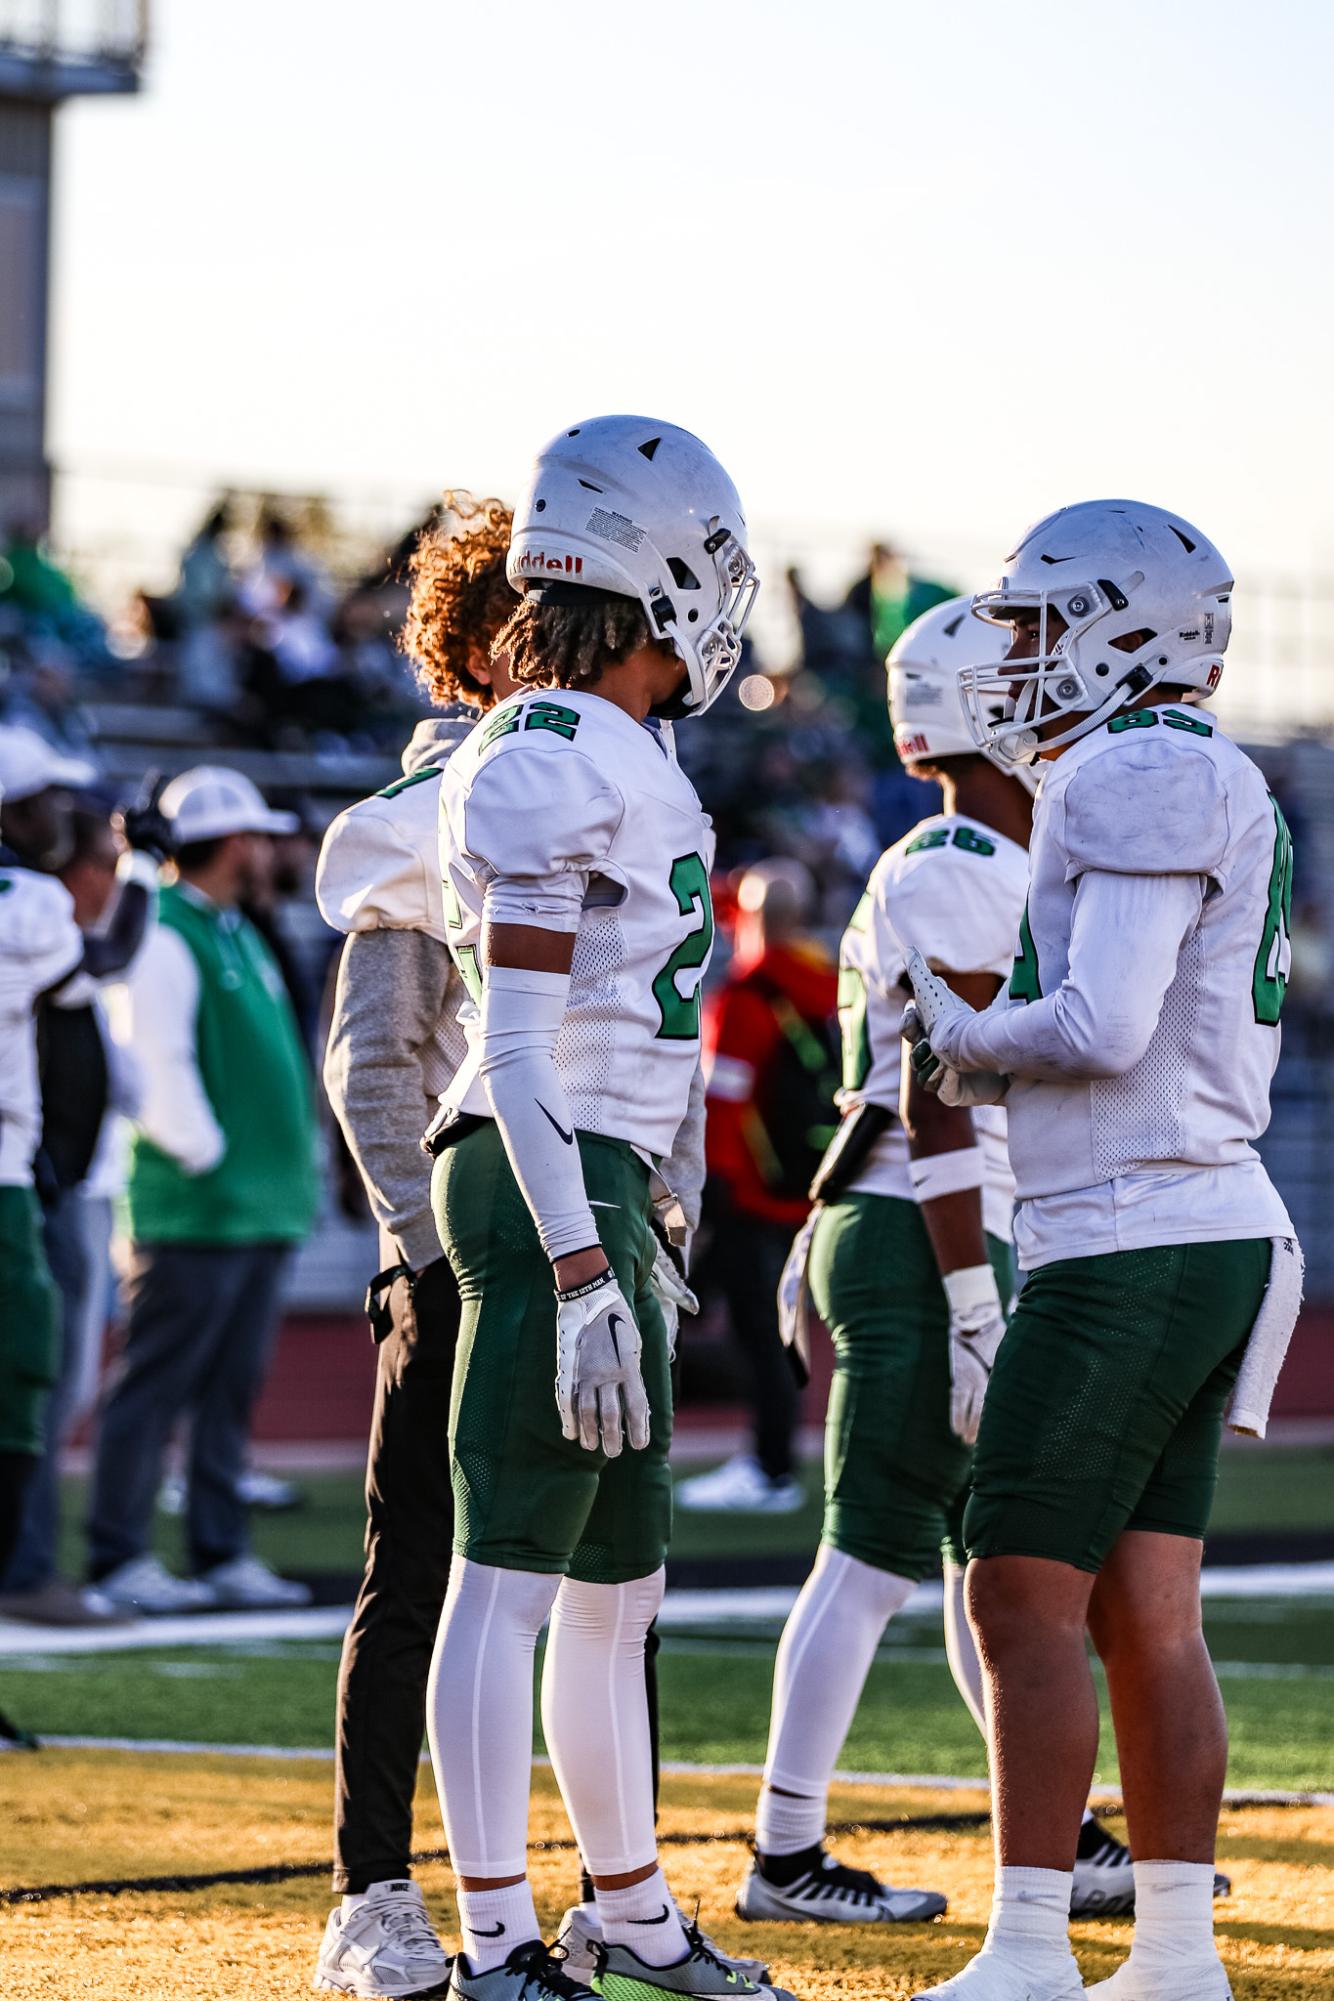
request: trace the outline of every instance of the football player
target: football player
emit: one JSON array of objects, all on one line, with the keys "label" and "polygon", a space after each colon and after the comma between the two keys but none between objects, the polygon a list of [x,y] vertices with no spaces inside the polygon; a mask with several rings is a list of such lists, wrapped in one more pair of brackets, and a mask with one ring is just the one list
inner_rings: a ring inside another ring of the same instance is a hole
[{"label": "football player", "polygon": [[[59,1299],[46,1261],[34,1172],[41,1122],[35,1010],[39,1003],[73,1006],[89,999],[94,984],[121,974],[133,959],[152,920],[159,864],[170,852],[171,835],[154,793],[113,817],[123,849],[117,864],[118,889],[107,924],[96,933],[83,934],[75,922],[73,898],[54,873],[68,860],[72,846],[71,789],[88,784],[96,775],[92,766],[60,755],[33,730],[0,725],[0,1569],[8,1562],[20,1530],[25,1491],[46,1445],[44,1418],[59,1359]],[[26,1740],[0,1719],[0,1743]]]},{"label": "football player", "polygon": [[472,1002],[465,1019],[469,1051],[431,1132],[436,1220],[464,1302],[450,1435],[457,1520],[454,1563],[431,1677],[430,1740],[457,1887],[463,1941],[452,1986],[467,2001],[513,1993],[515,1979],[539,1993],[569,1994],[571,1978],[541,1942],[526,1870],[534,1647],[551,1614],[542,1693],[545,1738],[581,1851],[592,1873],[601,1932],[592,1984],[626,2001],[673,1994],[755,1993],[679,1915],[657,1861],[643,1669],[644,1636],[661,1600],[671,1510],[669,1360],[666,1327],[650,1282],[656,1260],[654,1161],[672,1151],[698,1068],[701,977],[712,946],[711,827],[654,721],[704,712],[730,680],[757,585],[739,499],[722,466],[690,433],[648,419],[610,416],[572,427],[543,448],[516,514],[508,571],[523,600],[496,642],[518,686],[451,758],[442,784],[440,842],[447,933]]},{"label": "football player", "polygon": [[1026,1281],[987,1389],[964,1528],[969,1609],[985,1667],[998,1869],[991,1921],[981,1953],[932,1995],[955,2001],[1063,2001],[1083,1991],[1066,1930],[1080,1814],[1096,1755],[1099,1713],[1083,1640],[1086,1626],[1107,1672],[1135,1872],[1135,1932],[1128,1961],[1092,1990],[1108,2001],[1225,2001],[1231,1990],[1213,1941],[1214,1846],[1226,1761],[1226,1722],[1200,1623],[1199,1568],[1224,1422],[1260,1432],[1300,1297],[1301,1261],[1289,1219],[1251,1143],[1265,1129],[1288,968],[1292,849],[1283,818],[1258,769],[1196,705],[1219,684],[1231,620],[1232,577],[1216,548],[1185,519],[1138,502],[1100,501],[1064,508],[1028,530],[975,610],[1011,635],[1008,658],[964,669],[960,683],[976,744],[1003,759],[1044,764],[1018,955],[1006,993],[982,1013],[911,954],[915,1004],[905,1020],[918,1076],[949,1105],[1005,1101],[1019,1199],[1015,1239]]},{"label": "football player", "polygon": [[442,713],[419,723],[403,755],[403,778],[337,816],[325,836],[317,872],[317,899],[326,922],[345,935],[324,1067],[325,1086],[381,1230],[381,1266],[368,1299],[377,1345],[377,1389],[368,1456],[366,1570],[345,1641],[338,1687],[334,1889],[342,1898],[326,1924],[314,1980],[315,1988],[367,1996],[408,1996],[440,1988],[450,1964],[411,1876],[412,1805],[425,1720],[427,1676],[447,1583],[453,1516],[447,1449],[449,1401],[460,1310],[456,1285],[440,1247],[430,1204],[429,1168],[417,1139],[465,1052],[456,1014],[464,993],[448,952],[436,850],[438,795],[443,762],[510,685],[503,660],[491,660],[491,642],[514,606],[504,571],[512,517],[502,502],[449,494],[450,521],[425,529],[409,561],[411,593],[403,643],[425,694]]},{"label": "football player", "polygon": [[940,1893],[894,1887],[837,1861],[823,1847],[828,1786],[885,1626],[945,1548],[947,1651],[959,1685],[981,1726],[975,1655],[963,1616],[958,1528],[982,1395],[1011,1296],[1011,1179],[1002,1110],[947,1107],[913,1080],[900,1037],[907,951],[914,946],[980,1007],[991,1002],[1008,970],[1027,885],[1032,773],[975,748],[962,711],[957,671],[989,637],[961,598],[927,611],[898,641],[889,657],[889,699],[897,752],[910,775],[941,783],[944,809],[925,818],[880,858],[840,946],[839,1010],[844,1054],[841,1126],[816,1179],[817,1209],[795,1246],[788,1281],[797,1286],[804,1263],[812,1301],[834,1340],[836,1363],[826,1422],[826,1507],[821,1549],[778,1646],[766,1773],[758,1804],[755,1861],[738,1894],[742,1917],[868,1923],[929,1919],[946,1909]]}]

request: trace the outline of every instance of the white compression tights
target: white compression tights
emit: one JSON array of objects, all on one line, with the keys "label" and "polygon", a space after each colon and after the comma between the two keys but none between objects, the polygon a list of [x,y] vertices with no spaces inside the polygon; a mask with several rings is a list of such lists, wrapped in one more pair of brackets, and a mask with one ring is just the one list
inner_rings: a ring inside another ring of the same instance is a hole
[{"label": "white compression tights", "polygon": [[500,1880],[525,1874],[531,1782],[533,1673],[536,1641],[562,1583],[559,1577],[477,1564],[455,1556],[432,1664],[427,1712],[430,1749],[452,1863],[458,1876]]},{"label": "white compression tights", "polygon": [[975,1641],[967,1619],[965,1607],[964,1570],[947,1560],[944,1569],[944,1629],[947,1660],[957,1689],[985,1740],[987,1733],[986,1727],[982,1672]]},{"label": "white compression tights", "polygon": [[777,1651],[769,1745],[757,1817],[756,1844],[762,1854],[793,1854],[823,1839],[827,1791],[885,1625],[915,1588],[913,1582],[821,1545],[812,1571],[787,1622]]},{"label": "white compression tights", "polygon": [[555,1773],[581,1852],[593,1877],[625,1874],[652,1862],[657,1852],[649,1723],[643,1664],[646,1632],[661,1606],[666,1575],[661,1568],[651,1575],[617,1586],[563,1580],[556,1600],[543,1671],[541,1718]]}]

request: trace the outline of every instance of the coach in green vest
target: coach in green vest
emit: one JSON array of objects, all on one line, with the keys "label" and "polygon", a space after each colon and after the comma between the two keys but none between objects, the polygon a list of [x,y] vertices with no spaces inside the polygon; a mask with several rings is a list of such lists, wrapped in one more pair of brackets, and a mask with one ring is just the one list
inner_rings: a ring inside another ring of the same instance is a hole
[{"label": "coach in green vest", "polygon": [[[90,1575],[103,1593],[125,1609],[160,1614],[214,1606],[277,1607],[306,1602],[306,1588],[277,1576],[249,1550],[247,1513],[241,1492],[250,1424],[278,1320],[282,1275],[291,1251],[310,1229],[318,1199],[311,1071],[277,962],[238,904],[269,866],[272,836],[296,830],[296,816],[271,810],[248,778],[224,766],[202,766],[181,775],[162,794],[178,840],[175,876],[161,891],[158,928],[117,999],[112,1026],[142,1071],[142,1108],[133,1138],[127,1193],[130,1257],[125,1344],[102,1414],[89,1523]],[[151,1525],[166,1444],[181,1419],[188,1427],[186,1525],[192,1575],[175,1577],[151,1554]]]}]

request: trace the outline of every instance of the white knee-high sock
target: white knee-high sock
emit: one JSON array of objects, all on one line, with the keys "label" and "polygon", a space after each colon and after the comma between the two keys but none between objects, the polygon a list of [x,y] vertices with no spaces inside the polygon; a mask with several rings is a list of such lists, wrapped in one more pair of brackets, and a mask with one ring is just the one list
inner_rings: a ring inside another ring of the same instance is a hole
[{"label": "white knee-high sock", "polygon": [[627,1889],[605,1892],[597,1879],[635,1872],[656,1861],[657,1847],[652,1786],[651,1747],[643,1665],[645,1635],[662,1602],[666,1574],[661,1568],[649,1576],[613,1586],[563,1580],[554,1607],[542,1679],[542,1724],[557,1780],[585,1863],[592,1877],[606,1941],[629,1945],[651,1963],[666,1964],[681,1958],[688,1949],[676,1910],[660,1871]]},{"label": "white knee-high sock", "polygon": [[822,1544],[810,1575],[785,1626],[776,1656],[771,1721],[764,1780],[757,1810],[756,1844],[761,1854],[793,1854],[820,1841],[824,1834],[828,1785],[857,1708],[884,1626],[916,1587],[912,1581],[877,1568]]},{"label": "white knee-high sock", "polygon": [[[457,1876],[493,1879],[525,1877],[532,1750],[532,1701],[535,1646],[561,1581],[554,1576],[481,1565],[455,1557],[432,1664],[426,1709],[430,1747],[451,1860]],[[498,1891],[459,1893],[465,1952],[479,1971],[502,1961],[513,1947],[539,1935],[528,1888],[523,1882]]]},{"label": "white knee-high sock", "polygon": [[944,1630],[947,1661],[957,1689],[984,1739],[987,1735],[983,1675],[974,1637],[966,1616],[965,1599],[965,1571],[947,1560],[944,1567]]}]

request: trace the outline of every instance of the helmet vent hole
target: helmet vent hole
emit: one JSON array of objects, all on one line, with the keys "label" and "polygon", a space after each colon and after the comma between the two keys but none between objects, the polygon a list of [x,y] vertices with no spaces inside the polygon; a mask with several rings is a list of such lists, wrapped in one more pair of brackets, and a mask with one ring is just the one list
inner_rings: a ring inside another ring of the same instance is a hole
[{"label": "helmet vent hole", "polygon": [[1187,553],[1194,553],[1197,545],[1194,541],[1173,524],[1168,524]]},{"label": "helmet vent hole", "polygon": [[600,494],[606,490],[581,477],[578,482],[581,487],[589,491]]},{"label": "helmet vent hole", "polygon": [[1107,663],[1099,663],[1095,669],[1095,673],[1100,677],[1106,677],[1110,670]]},{"label": "helmet vent hole", "polygon": [[539,498],[535,504],[535,511],[539,513],[545,510],[546,504],[545,499]]},{"label": "helmet vent hole", "polygon": [[655,437],[638,446],[639,453],[651,462],[661,442],[661,437]]},{"label": "helmet vent hole", "polygon": [[693,608],[688,611],[687,616],[688,622],[697,622],[699,615],[698,609]]},{"label": "helmet vent hole", "polygon": [[567,436],[572,437],[579,435],[581,427],[576,427],[567,432]]},{"label": "helmet vent hole", "polygon": [[701,588],[699,580],[687,564],[679,557],[671,556],[666,559],[668,567],[677,586],[682,589],[697,590]]}]

